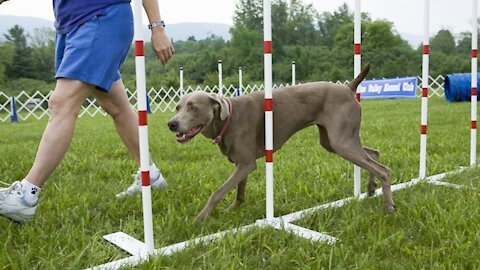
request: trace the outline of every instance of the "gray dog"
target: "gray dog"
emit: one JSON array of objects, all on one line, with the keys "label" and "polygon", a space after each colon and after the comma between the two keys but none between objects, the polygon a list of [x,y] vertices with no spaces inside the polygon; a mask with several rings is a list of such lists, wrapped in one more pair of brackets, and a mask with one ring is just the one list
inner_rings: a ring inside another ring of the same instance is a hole
[{"label": "gray dog", "polygon": [[[371,196],[376,188],[374,177],[380,178],[384,199],[384,206],[389,213],[395,211],[395,205],[392,198],[390,186],[390,170],[378,162],[379,151],[361,146],[359,134],[361,118],[361,108],[355,97],[355,90],[368,73],[370,66],[368,63],[356,78],[347,85],[342,85],[326,82],[317,82],[282,88],[273,89],[274,140],[274,151],[278,150],[295,132],[315,124],[318,128],[320,137],[320,143],[327,151],[335,153],[361,167],[369,171],[370,175],[368,187],[368,192]],[[203,92],[193,92],[182,97],[176,109],[177,113],[168,123],[169,129],[176,133],[177,142],[185,143],[200,133],[208,138],[214,139],[219,146],[222,153],[227,157],[229,161],[236,164],[236,169],[226,182],[212,194],[204,208],[197,216],[197,220],[204,220],[209,217],[215,206],[232,188],[237,187],[236,199],[229,209],[236,207],[244,201],[244,193],[248,175],[256,169],[256,159],[263,157],[265,153],[264,92],[260,91],[239,97],[229,98]]]}]

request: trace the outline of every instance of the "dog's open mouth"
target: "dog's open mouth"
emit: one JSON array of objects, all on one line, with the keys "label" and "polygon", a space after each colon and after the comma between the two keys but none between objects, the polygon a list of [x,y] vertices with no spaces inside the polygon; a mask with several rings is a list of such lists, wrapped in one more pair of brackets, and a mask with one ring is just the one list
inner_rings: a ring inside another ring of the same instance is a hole
[{"label": "dog's open mouth", "polygon": [[201,125],[198,126],[191,129],[185,133],[178,133],[176,134],[176,138],[177,142],[181,143],[185,143],[189,141],[193,138],[202,130],[203,126]]}]

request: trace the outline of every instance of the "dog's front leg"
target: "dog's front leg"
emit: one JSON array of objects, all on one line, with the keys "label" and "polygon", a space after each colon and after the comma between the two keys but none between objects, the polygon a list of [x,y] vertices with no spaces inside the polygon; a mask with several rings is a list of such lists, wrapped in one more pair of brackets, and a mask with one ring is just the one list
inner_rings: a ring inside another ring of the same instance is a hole
[{"label": "dog's front leg", "polygon": [[234,172],[224,184],[211,195],[207,203],[200,213],[197,216],[197,220],[203,220],[207,219],[210,215],[214,208],[223,197],[234,187],[239,185],[242,180],[246,180],[247,176],[256,169],[256,164],[254,161],[253,163],[241,164],[242,163],[237,164],[236,169]]},{"label": "dog's front leg", "polygon": [[233,210],[245,201],[245,191],[247,180],[247,178],[244,178],[237,186],[237,193],[236,197],[233,202],[225,211],[226,212]]}]

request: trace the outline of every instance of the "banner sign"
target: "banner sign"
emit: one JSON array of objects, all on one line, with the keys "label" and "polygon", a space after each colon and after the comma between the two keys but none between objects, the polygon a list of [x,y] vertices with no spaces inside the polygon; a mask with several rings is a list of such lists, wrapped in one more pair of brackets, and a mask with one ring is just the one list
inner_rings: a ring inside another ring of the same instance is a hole
[{"label": "banner sign", "polygon": [[362,82],[358,87],[358,91],[361,95],[361,99],[372,99],[407,98],[416,98],[417,77],[407,77],[405,78],[388,79],[376,80],[367,80]]}]

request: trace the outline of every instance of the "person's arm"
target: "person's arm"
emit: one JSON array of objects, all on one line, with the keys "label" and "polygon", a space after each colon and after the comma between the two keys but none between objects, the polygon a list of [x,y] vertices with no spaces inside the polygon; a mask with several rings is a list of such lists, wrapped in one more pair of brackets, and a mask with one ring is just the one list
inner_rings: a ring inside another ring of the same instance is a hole
[{"label": "person's arm", "polygon": [[[174,52],[173,46],[163,26],[157,26],[151,29],[152,33],[151,40],[153,49],[157,57],[162,63],[162,64],[166,64]],[[159,9],[158,0],[143,0],[143,6],[147,14],[148,19],[150,23],[159,22],[161,21],[160,11]]]}]

